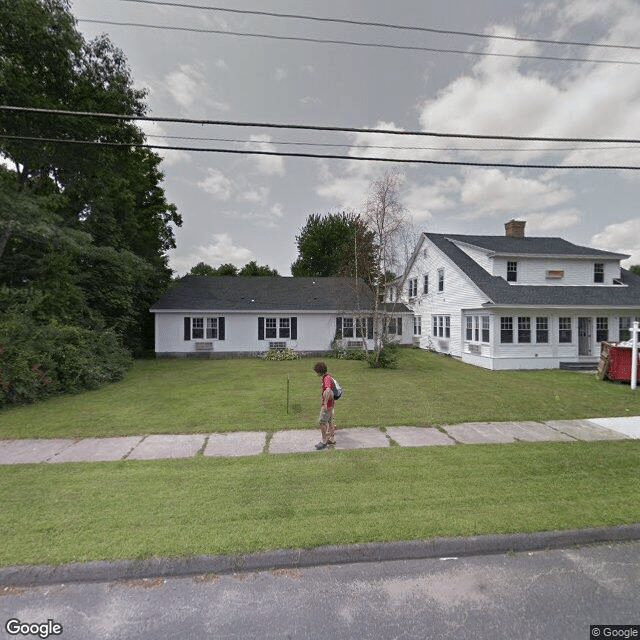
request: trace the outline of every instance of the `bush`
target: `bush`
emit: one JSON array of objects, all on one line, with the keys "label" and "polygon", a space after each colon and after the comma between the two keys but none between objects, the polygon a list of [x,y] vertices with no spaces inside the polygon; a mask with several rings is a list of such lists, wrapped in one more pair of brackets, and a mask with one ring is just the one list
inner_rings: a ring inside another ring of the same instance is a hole
[{"label": "bush", "polygon": [[346,349],[339,341],[334,341],[332,348],[331,357],[336,359],[357,360],[367,360],[367,352],[362,348],[356,348]]},{"label": "bush", "polygon": [[300,358],[299,354],[295,351],[291,349],[287,348],[288,349],[271,349],[261,357],[265,360],[272,361],[282,361],[295,360]]},{"label": "bush", "polygon": [[53,395],[95,389],[109,382],[120,380],[131,364],[131,356],[121,345],[117,335],[111,331],[100,331],[61,324],[55,320],[40,326],[28,316],[13,312],[0,316],[0,407],[13,404],[26,404]]},{"label": "bush", "polygon": [[367,357],[368,363],[371,368],[383,368],[392,369],[397,368],[398,364],[398,352],[397,354],[398,347],[396,344],[390,343],[384,345],[380,351],[377,360],[376,357],[376,353],[374,352]]}]

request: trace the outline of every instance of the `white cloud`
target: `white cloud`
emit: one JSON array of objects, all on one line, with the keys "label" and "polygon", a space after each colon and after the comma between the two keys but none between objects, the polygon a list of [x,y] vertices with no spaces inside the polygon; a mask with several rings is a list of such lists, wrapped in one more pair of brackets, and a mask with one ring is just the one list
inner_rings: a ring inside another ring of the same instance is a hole
[{"label": "white cloud", "polygon": [[623,262],[623,266],[627,266],[640,264],[640,219],[636,218],[609,225],[601,232],[593,236],[591,242],[595,248],[627,254],[632,258]]},{"label": "white cloud", "polygon": [[538,233],[545,235],[574,226],[580,222],[582,216],[577,210],[569,209],[552,213],[530,213],[526,215],[527,225],[528,232]]},{"label": "white cloud", "polygon": [[223,233],[211,235],[209,244],[198,246],[196,252],[190,259],[195,260],[192,266],[201,261],[214,266],[229,262],[234,264],[239,263],[245,263],[253,258],[252,250],[234,245],[232,238],[229,234]]},{"label": "white cloud", "polygon": [[237,200],[242,201],[264,205],[267,201],[270,193],[269,187],[257,187],[259,188],[250,189],[238,195]]},{"label": "white cloud", "polygon": [[246,220],[260,227],[267,228],[274,228],[278,226],[278,222],[282,219],[284,215],[282,207],[278,202],[267,209],[245,213],[234,212],[234,216],[244,220]]},{"label": "white cloud", "polygon": [[[143,131],[147,138],[147,142],[152,145],[168,146],[172,146],[172,142],[165,138],[166,132],[159,123],[150,121],[142,121],[137,124]],[[181,163],[190,162],[191,156],[186,152],[178,150],[164,149],[155,149],[154,152],[161,156],[167,166],[173,166]]]},{"label": "white cloud", "polygon": [[[205,105],[219,111],[229,111],[229,105],[224,102],[218,100],[211,95],[210,82],[203,68],[197,68],[193,65],[181,64],[178,69],[167,74],[164,81],[164,86],[176,102],[184,109],[191,109],[197,104]],[[226,63],[222,60],[217,60],[214,64],[219,69],[224,70]]]},{"label": "white cloud", "polygon": [[277,68],[274,74],[274,76],[277,81],[281,81],[285,79],[288,75],[286,70],[283,68]]},{"label": "white cloud", "polygon": [[204,190],[207,193],[219,200],[227,200],[231,197],[233,190],[233,182],[228,178],[219,170],[209,168],[207,177],[197,183],[197,186]]},{"label": "white cloud", "polygon": [[506,174],[497,169],[468,171],[465,180],[462,185],[460,193],[461,201],[469,210],[467,217],[471,218],[487,215],[497,214],[520,215],[526,211],[546,209],[565,203],[574,197],[573,192],[566,187],[549,182]]},{"label": "white cloud", "polygon": [[[258,171],[266,175],[284,175],[284,162],[283,157],[279,156],[261,155],[254,155],[253,159],[257,166]],[[246,144],[246,148],[266,152],[273,152],[277,150],[271,143],[271,136],[265,134],[251,135],[250,142]]]},{"label": "white cloud", "polygon": [[409,186],[407,193],[403,199],[403,203],[409,214],[417,222],[433,218],[432,212],[451,209],[456,205],[455,195],[458,191],[460,187],[460,182],[454,177],[448,178],[450,179],[438,181],[430,185],[423,186],[413,185]]}]

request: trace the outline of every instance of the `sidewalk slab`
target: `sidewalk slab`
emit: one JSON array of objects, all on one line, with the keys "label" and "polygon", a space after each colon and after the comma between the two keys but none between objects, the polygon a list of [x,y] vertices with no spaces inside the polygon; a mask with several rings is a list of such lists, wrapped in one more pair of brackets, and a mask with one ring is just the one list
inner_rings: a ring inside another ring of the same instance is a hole
[{"label": "sidewalk slab", "polygon": [[400,426],[398,427],[388,427],[386,430],[390,438],[401,446],[406,447],[416,447],[440,445],[451,445],[456,444],[454,440],[434,427],[422,427]]},{"label": "sidewalk slab", "polygon": [[388,437],[383,432],[376,428],[349,428],[336,431],[336,444],[335,449],[340,450],[368,448],[389,447],[390,443]]},{"label": "sidewalk slab", "polygon": [[315,445],[321,441],[321,431],[318,429],[305,429],[303,430],[285,430],[274,433],[269,446],[269,453],[295,453],[315,451]]},{"label": "sidewalk slab", "polygon": [[515,441],[514,435],[508,428],[508,423],[490,423],[464,423],[456,425],[445,425],[443,428],[449,435],[457,441],[466,444],[497,443],[510,443]]},{"label": "sidewalk slab", "polygon": [[640,439],[640,417],[634,417],[595,418],[588,420],[594,424],[609,429],[627,436],[634,439]]},{"label": "sidewalk slab", "polygon": [[586,420],[557,420],[553,421],[546,421],[545,424],[550,427],[581,441],[592,441],[626,439],[625,435],[593,424]]},{"label": "sidewalk slab", "polygon": [[85,438],[74,443],[46,461],[51,463],[87,461],[89,462],[104,461],[112,461],[122,459],[142,440],[143,436],[131,436],[127,437],[119,437]]},{"label": "sidewalk slab", "polygon": [[553,429],[541,423],[532,421],[525,421],[521,422],[516,422],[508,423],[508,431],[512,433],[517,440],[531,442],[560,441],[574,441],[574,438],[562,432]]},{"label": "sidewalk slab", "polygon": [[229,433],[215,433],[210,435],[204,453],[204,457],[223,457],[221,456],[235,457],[257,455],[261,454],[264,448],[266,439],[266,432],[231,432]]},{"label": "sidewalk slab", "polygon": [[193,457],[203,446],[206,436],[205,434],[183,435],[150,435],[143,439],[133,450],[126,459],[135,459],[142,460],[166,458],[178,458]]},{"label": "sidewalk slab", "polygon": [[58,454],[75,443],[76,439],[23,439],[19,440],[0,440],[0,464],[38,463],[47,461],[50,458]]}]

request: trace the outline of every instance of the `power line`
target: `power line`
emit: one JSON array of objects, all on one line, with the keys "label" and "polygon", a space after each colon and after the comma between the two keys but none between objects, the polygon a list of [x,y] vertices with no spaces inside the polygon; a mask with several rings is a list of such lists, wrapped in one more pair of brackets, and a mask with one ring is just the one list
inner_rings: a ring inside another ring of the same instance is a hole
[{"label": "power line", "polygon": [[450,133],[423,131],[410,131],[390,129],[380,129],[311,125],[250,122],[200,119],[134,115],[38,108],[7,105],[0,105],[0,110],[55,115],[112,119],[206,125],[258,128],[267,128],[316,131],[327,131],[347,133],[358,133],[449,138],[551,142],[617,144],[640,144],[640,139],[557,137],[474,134]]},{"label": "power line", "polygon": [[350,46],[435,53],[442,53],[532,60],[539,60],[573,62],[585,62],[597,64],[609,64],[640,65],[640,61],[584,58],[537,55],[512,54],[453,49],[448,49],[418,46],[377,43],[370,43],[347,40],[340,40],[290,36],[282,36],[251,32],[241,32],[225,30],[158,25],[143,23],[106,20],[84,19],[80,18],[78,22],[150,29],[242,37],[322,44],[345,45]]},{"label": "power line", "polygon": [[374,27],[431,33],[441,35],[452,35],[488,39],[545,44],[636,50],[640,50],[640,46],[573,41],[567,41],[527,37],[506,36],[502,35],[484,34],[473,32],[441,29],[418,26],[368,21],[360,21],[352,19],[330,18],[309,15],[281,13],[264,11],[248,10],[206,6],[183,3],[162,2],[155,0],[120,0],[125,2],[184,8],[189,8],[245,15],[252,15],[290,19],[306,20],[310,21]]},{"label": "power line", "polygon": [[194,152],[221,153],[241,155],[255,155],[304,158],[383,162],[403,164],[419,164],[499,168],[514,168],[548,170],[640,170],[640,166],[614,165],[569,165],[502,163],[434,160],[367,156],[354,156],[339,154],[317,154],[297,152],[289,152],[219,148],[188,147],[168,145],[158,145],[80,140],[68,139],[19,136],[0,134],[0,139],[16,139],[29,141],[83,145],[131,148],[140,148]]}]

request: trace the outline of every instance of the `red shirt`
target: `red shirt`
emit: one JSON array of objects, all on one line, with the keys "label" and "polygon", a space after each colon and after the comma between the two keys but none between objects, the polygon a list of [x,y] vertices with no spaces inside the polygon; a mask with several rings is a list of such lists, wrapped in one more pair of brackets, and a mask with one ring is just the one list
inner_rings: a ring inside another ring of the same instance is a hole
[{"label": "red shirt", "polygon": [[[333,386],[333,379],[328,373],[323,376],[322,381],[322,393],[324,397],[324,392],[328,389],[332,390]],[[327,404],[327,409],[333,408],[335,404],[335,400],[332,392],[330,398]]]}]

